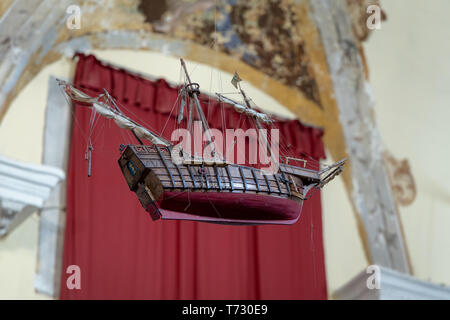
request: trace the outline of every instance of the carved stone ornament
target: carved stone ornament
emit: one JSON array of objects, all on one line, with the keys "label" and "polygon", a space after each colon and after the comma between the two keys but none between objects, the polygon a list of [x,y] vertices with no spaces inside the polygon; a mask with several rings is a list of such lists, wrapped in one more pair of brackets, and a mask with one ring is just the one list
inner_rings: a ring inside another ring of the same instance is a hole
[{"label": "carved stone ornament", "polygon": [[398,204],[402,206],[407,206],[411,204],[415,200],[417,193],[416,185],[410,168],[409,162],[407,159],[399,160],[395,159],[389,152],[385,152],[384,155],[386,165],[390,182],[393,193]]}]

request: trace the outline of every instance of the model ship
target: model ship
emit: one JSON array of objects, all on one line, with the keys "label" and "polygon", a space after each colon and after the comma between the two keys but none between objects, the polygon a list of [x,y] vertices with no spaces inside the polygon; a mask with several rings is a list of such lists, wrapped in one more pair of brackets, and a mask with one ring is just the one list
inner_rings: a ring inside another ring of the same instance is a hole
[{"label": "model ship", "polygon": [[[303,202],[309,198],[314,190],[318,190],[343,171],[345,159],[323,169],[313,169],[291,163],[306,163],[307,160],[286,157],[282,162],[271,151],[269,140],[263,134],[259,137],[261,144],[266,146],[270,157],[276,164],[277,171],[269,173],[265,170],[257,167],[233,163],[227,160],[215,147],[209,132],[209,126],[199,101],[199,85],[191,81],[183,59],[181,63],[187,80],[181,90],[180,109],[178,124],[183,117],[185,105],[188,106],[187,130],[191,130],[195,112],[200,121],[211,150],[212,157],[205,158],[187,151],[127,116],[120,109],[117,102],[107,91],[96,97],[92,97],[66,82],[59,80],[60,86],[72,101],[90,108],[103,117],[114,120],[118,126],[132,132],[139,144],[122,146],[118,162],[124,177],[131,191],[135,192],[141,204],[154,220],[188,220],[236,225],[292,224],[298,221],[301,213]],[[232,81],[245,101],[240,103],[221,94],[217,94],[218,100],[234,108],[252,121],[257,129],[261,129],[272,122],[270,116],[253,108],[250,100],[239,84],[241,80],[236,73]],[[151,145],[144,144],[142,140],[150,141]],[[186,104],[187,98],[191,102]],[[174,154],[179,156],[176,160]]]}]

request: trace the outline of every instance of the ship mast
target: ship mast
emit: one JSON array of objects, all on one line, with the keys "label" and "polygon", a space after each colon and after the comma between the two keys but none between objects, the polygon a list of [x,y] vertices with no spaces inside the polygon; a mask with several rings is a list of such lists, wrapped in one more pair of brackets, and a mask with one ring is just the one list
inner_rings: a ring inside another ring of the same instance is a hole
[{"label": "ship mast", "polygon": [[[262,134],[263,127],[262,126],[259,119],[256,117],[253,119],[259,131],[258,136],[258,137],[262,139],[262,142],[266,147],[272,159],[277,165],[277,167],[279,167],[279,163],[278,159],[276,159],[272,152],[271,146],[270,145],[267,139],[266,135]],[[246,95],[244,91],[242,89],[239,83],[238,84],[240,92],[244,99],[246,105],[248,109],[253,109],[250,104],[249,100]]]},{"label": "ship mast", "polygon": [[[190,95],[194,99],[196,110],[202,123],[204,133],[208,142],[211,147],[213,157],[216,157],[216,150],[215,145],[212,141],[209,129],[209,126],[202,109],[198,98],[199,92],[198,88],[200,86],[196,83],[192,83],[185,64],[184,60],[180,57],[181,64],[186,75],[188,83],[186,86]],[[192,120],[192,116],[190,114],[190,121]]]}]

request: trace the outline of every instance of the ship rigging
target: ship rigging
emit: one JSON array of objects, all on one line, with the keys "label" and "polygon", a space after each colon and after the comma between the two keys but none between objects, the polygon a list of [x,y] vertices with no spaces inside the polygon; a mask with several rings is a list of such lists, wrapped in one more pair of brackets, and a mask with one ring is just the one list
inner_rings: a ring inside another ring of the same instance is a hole
[{"label": "ship rigging", "polygon": [[[183,148],[176,149],[178,145],[123,113],[118,102],[106,90],[96,97],[92,97],[67,82],[59,80],[59,84],[68,98],[76,104],[90,108],[94,114],[112,120],[121,128],[131,131],[139,144],[125,146],[118,161],[123,175],[131,191],[135,192],[142,205],[154,220],[189,220],[236,225],[293,224],[299,220],[303,202],[343,171],[345,159],[323,168],[307,168],[308,160],[288,153],[280,156],[273,151],[273,145],[277,141],[270,141],[268,134],[259,134],[258,139],[270,158],[276,165],[276,171],[267,173],[263,168],[236,163],[227,158],[210,133],[209,125],[199,101],[200,89],[199,84],[192,82],[183,58],[181,64],[187,82],[180,88],[178,99],[179,107],[176,124],[180,125],[183,120],[187,120],[186,129],[192,131],[195,113],[201,123],[205,140],[210,149],[210,157],[199,156]],[[242,81],[236,72],[232,82],[243,98],[244,103],[237,102],[221,93],[216,93],[219,103],[228,105],[252,121],[259,132],[265,132],[267,126],[273,125],[273,119],[265,113],[255,109],[240,83]],[[174,150],[180,151],[183,156],[183,162],[174,161]],[[88,144],[87,157],[91,162],[92,144]],[[151,145],[144,144],[142,140],[149,141]],[[184,117],[186,106],[188,115]]]}]

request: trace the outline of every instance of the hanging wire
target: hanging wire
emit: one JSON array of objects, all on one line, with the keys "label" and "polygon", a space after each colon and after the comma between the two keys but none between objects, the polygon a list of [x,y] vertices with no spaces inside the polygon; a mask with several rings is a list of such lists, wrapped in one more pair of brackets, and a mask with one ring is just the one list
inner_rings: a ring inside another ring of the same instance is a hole
[{"label": "hanging wire", "polygon": [[176,107],[180,97],[180,92],[178,92],[177,97],[173,105],[172,106],[171,110],[167,119],[159,135],[162,136],[165,130],[168,123],[171,118],[173,112]]},{"label": "hanging wire", "polygon": [[83,137],[83,138],[87,145],[88,137],[88,136],[82,128],[78,121],[78,120],[75,114],[75,103],[72,102],[66,94],[63,94],[63,95],[67,102],[69,106],[71,106],[70,110],[72,115],[72,117],[75,123]]},{"label": "hanging wire", "polygon": [[309,208],[309,214],[311,223],[310,228],[311,228],[310,237],[311,247],[313,258],[313,270],[314,288],[318,287],[317,286],[317,282],[316,263],[316,254],[314,238],[314,226],[312,210],[312,205],[310,204],[308,204]]}]

